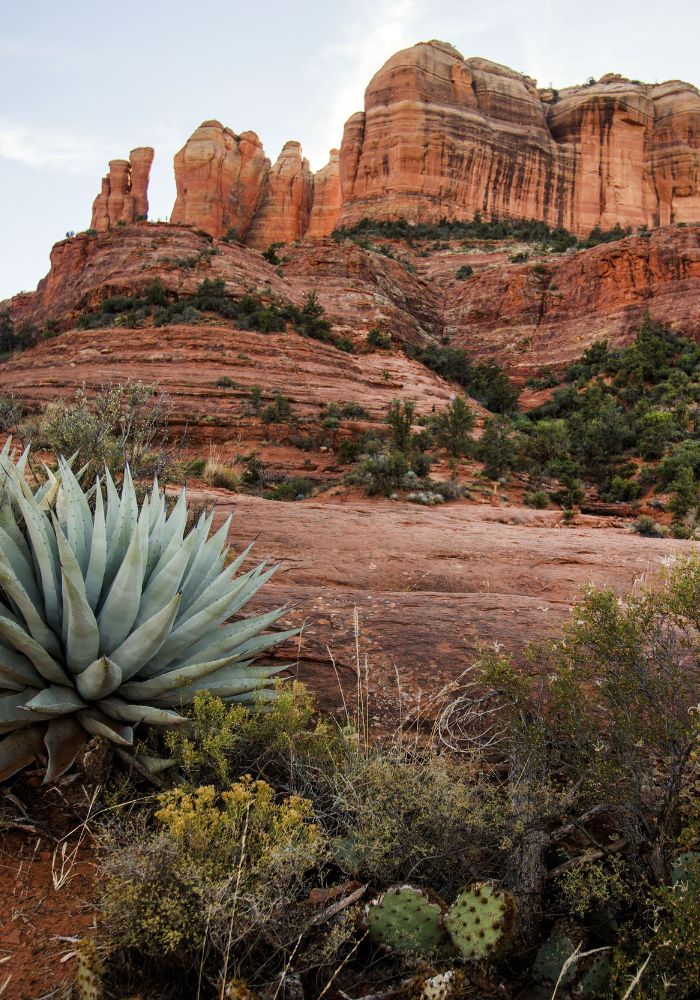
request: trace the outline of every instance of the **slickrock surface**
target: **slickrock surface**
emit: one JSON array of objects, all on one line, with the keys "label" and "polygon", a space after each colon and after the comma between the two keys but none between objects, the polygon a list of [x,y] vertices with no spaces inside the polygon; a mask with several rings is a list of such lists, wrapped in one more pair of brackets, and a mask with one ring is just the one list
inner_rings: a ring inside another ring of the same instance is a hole
[{"label": "slickrock surface", "polygon": [[417,707],[421,690],[424,703],[467,668],[478,645],[498,643],[516,654],[525,643],[558,633],[572,604],[588,582],[612,587],[620,594],[631,591],[644,578],[651,583],[667,555],[687,551],[689,543],[642,538],[593,517],[580,516],[575,527],[562,527],[560,512],[459,504],[438,508],[418,508],[411,503],[374,500],[305,501],[287,504],[219,493],[218,518],[235,512],[230,539],[239,547],[257,535],[254,559],[283,560],[283,568],[257,600],[262,609],[286,600],[296,607],[289,620],[305,623],[300,652],[300,676],[311,682],[328,706],[339,704],[338,686],[327,650],[333,654],[347,693],[354,691],[354,611],[358,610],[361,653],[369,655],[372,707],[384,722],[399,719],[397,674],[401,684],[404,713]]},{"label": "slickrock surface", "polygon": [[[332,401],[342,404],[350,402],[362,405],[372,419],[382,419],[393,397],[415,398],[417,413],[429,414],[433,406],[444,407],[454,389],[424,367],[402,355],[348,355],[331,346],[292,333],[264,334],[235,330],[231,324],[196,325],[138,329],[102,329],[70,332],[46,341],[0,365],[0,389],[11,388],[20,398],[43,405],[62,396],[71,396],[84,384],[94,390],[106,381],[130,378],[158,384],[174,400],[174,431],[188,427],[188,444],[211,440],[229,444],[236,451],[244,451],[243,443],[254,444],[264,436],[273,444],[291,431],[274,424],[264,428],[251,412],[249,395],[252,385],[260,385],[266,403],[278,392],[288,397],[297,418],[318,420],[320,407]],[[310,474],[316,471],[315,464],[334,464],[333,455],[313,452]],[[236,384],[228,388],[216,387],[216,382],[225,375]],[[306,452],[300,452],[297,461],[307,458]]]},{"label": "slickrock surface", "polygon": [[91,228],[99,232],[105,232],[121,223],[131,223],[148,215],[148,185],[154,150],[150,147],[140,147],[131,151],[129,160],[112,160],[109,164],[109,172],[103,179],[100,193],[93,202]]},{"label": "slickrock surface", "polygon": [[351,117],[345,127],[340,160],[342,197],[340,225],[353,225],[364,217],[424,220],[471,218],[477,210],[491,216],[539,219],[587,235],[593,227],[657,225],[700,220],[700,95],[695,87],[677,80],[653,87],[610,74],[592,85],[541,93],[534,80],[482,58],[465,59],[451,45],[433,40],[396,53],[374,77],[366,90],[364,111]]}]

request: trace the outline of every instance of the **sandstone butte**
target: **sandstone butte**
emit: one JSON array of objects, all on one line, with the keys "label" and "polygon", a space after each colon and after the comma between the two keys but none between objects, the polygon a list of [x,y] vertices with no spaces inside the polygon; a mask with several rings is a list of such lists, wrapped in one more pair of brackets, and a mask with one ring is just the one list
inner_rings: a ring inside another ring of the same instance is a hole
[{"label": "sandstone butte", "polygon": [[[612,73],[584,86],[543,90],[530,78],[482,58],[465,58],[449,44],[432,40],[395,53],[371,80],[365,94],[364,109],[346,122],[340,151],[332,150],[329,164],[313,175],[297,141],[286,143],[276,163],[271,165],[255,132],[237,134],[217,121],[204,121],[175,156],[176,200],[170,221],[194,225],[218,238],[233,229],[240,240],[257,248],[310,236],[327,236],[338,226],[352,226],[364,218],[420,220],[471,219],[478,210],[485,217],[537,219],[585,236],[594,228],[657,226],[700,220],[700,94],[695,86],[676,80],[650,86]],[[93,227],[99,231],[140,216],[148,173],[141,156],[149,150],[134,150],[131,161],[113,161],[93,210]]]}]

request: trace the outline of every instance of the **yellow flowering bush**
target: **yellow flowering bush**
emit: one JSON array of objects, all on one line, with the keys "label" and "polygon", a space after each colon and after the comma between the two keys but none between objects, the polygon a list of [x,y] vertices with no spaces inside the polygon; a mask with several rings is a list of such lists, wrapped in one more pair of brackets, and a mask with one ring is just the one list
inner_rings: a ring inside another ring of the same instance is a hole
[{"label": "yellow flowering bush", "polygon": [[108,879],[103,900],[105,924],[116,947],[131,949],[147,957],[177,959],[184,965],[196,965],[204,954],[207,967],[225,954],[233,964],[254,953],[264,932],[267,948],[273,939],[283,948],[297,940],[299,920],[316,875],[327,857],[327,840],[313,818],[310,801],[293,795],[278,801],[270,784],[245,776],[220,794],[210,785],[190,791],[179,787],[160,794],[155,829],[131,829],[119,844],[112,843],[106,861]]}]

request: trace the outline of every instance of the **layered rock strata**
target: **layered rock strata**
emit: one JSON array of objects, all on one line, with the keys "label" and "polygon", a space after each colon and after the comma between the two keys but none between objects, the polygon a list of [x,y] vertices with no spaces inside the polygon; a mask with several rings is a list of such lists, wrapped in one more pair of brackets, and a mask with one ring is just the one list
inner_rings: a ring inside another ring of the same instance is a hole
[{"label": "layered rock strata", "polygon": [[342,202],[340,225],[351,226],[365,217],[385,219],[403,216],[414,221],[472,218],[477,210],[490,217],[533,218],[586,235],[594,226],[651,226],[700,220],[700,95],[695,87],[677,80],[653,87],[612,74],[588,85],[559,91],[538,91],[534,80],[481,58],[464,59],[452,46],[436,41],[413,46],[394,55],[371,80],[365,95],[365,110],[351,117],[345,127],[340,159]]}]

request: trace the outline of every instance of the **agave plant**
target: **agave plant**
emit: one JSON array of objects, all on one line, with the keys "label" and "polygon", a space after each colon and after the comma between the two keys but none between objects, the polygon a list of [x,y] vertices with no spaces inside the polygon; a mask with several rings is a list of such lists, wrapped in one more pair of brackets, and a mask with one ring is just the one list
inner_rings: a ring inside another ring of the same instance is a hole
[{"label": "agave plant", "polygon": [[99,735],[124,748],[133,744],[135,725],[171,726],[185,721],[178,710],[204,688],[228,701],[251,703],[275,698],[271,678],[285,666],[253,663],[255,658],[298,631],[266,632],[286,613],[284,608],[246,618],[237,614],[278,568],[264,563],[236,576],[251,546],[229,562],[226,544],[230,518],[212,535],[213,511],[202,514],[194,527],[186,533],[188,510],[184,489],[170,514],[157,483],[139,508],[130,472],[126,468],[120,493],[109,475],[86,495],[65,459],[35,494],[24,481],[25,452],[14,465],[7,444],[0,456],[0,781],[35,760],[47,758],[45,780],[52,781],[68,769],[90,736]]}]

